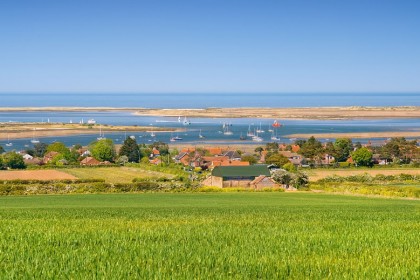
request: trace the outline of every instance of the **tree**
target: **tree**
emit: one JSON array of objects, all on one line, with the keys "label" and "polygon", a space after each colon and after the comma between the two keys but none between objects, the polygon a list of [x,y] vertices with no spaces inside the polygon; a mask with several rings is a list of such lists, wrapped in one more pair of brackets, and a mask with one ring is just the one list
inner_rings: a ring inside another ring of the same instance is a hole
[{"label": "tree", "polygon": [[267,164],[273,164],[279,167],[281,167],[286,164],[290,162],[288,158],[278,153],[276,154],[274,154],[267,158],[266,161]]},{"label": "tree", "polygon": [[139,162],[140,158],[140,153],[139,148],[135,139],[128,137],[124,142],[119,151],[119,157],[126,156],[128,160],[128,162]]},{"label": "tree", "polygon": [[19,154],[15,152],[9,152],[3,155],[4,165],[12,169],[25,169],[26,167],[23,157]]},{"label": "tree", "polygon": [[72,164],[76,163],[79,155],[76,150],[72,149],[71,151],[64,143],[60,142],[56,142],[51,144],[47,146],[47,152],[58,152],[60,155],[60,157],[57,157],[57,160],[53,160],[50,164],[59,165],[68,164]]},{"label": "tree", "polygon": [[296,172],[297,170],[297,168],[293,163],[289,162],[285,164],[281,167],[287,171],[292,172]]},{"label": "tree", "polygon": [[38,143],[34,145],[34,155],[37,157],[43,157],[45,154],[47,150],[48,145],[45,143]]},{"label": "tree", "polygon": [[350,154],[353,149],[353,144],[351,139],[347,138],[337,138],[335,142],[334,143],[335,153],[332,154],[335,158],[337,162],[339,162],[346,161],[348,158]]},{"label": "tree", "polygon": [[304,157],[309,158],[315,160],[321,155],[324,153],[323,147],[321,142],[315,139],[315,137],[311,136],[301,147],[300,151],[298,152],[304,156]]},{"label": "tree", "polygon": [[124,165],[129,161],[127,156],[123,155],[119,157],[117,161],[120,165]]},{"label": "tree", "polygon": [[60,142],[56,142],[51,144],[47,146],[47,152],[57,152],[64,155],[70,152],[70,151],[66,146],[64,143]]},{"label": "tree", "polygon": [[309,184],[309,179],[307,175],[307,174],[300,172],[293,174],[293,182],[292,180],[293,186],[297,189],[299,189],[307,187]]},{"label": "tree", "polygon": [[154,143],[150,145],[150,149],[156,148],[159,152],[161,156],[165,156],[169,154],[169,148],[168,144],[164,143],[165,142],[157,141],[159,142],[154,142]]},{"label": "tree", "polygon": [[4,148],[0,145],[0,154],[4,153],[5,152]]},{"label": "tree", "polygon": [[252,164],[256,164],[257,162],[257,158],[256,160],[255,156],[247,154],[245,156],[244,154],[241,158],[241,161],[246,161],[250,163],[252,166]]},{"label": "tree", "polygon": [[0,170],[3,169],[3,158],[0,154]]},{"label": "tree", "polygon": [[266,146],[266,150],[269,150],[278,151],[279,147],[279,144],[276,142],[270,142],[272,143],[267,143]]},{"label": "tree", "polygon": [[286,189],[288,189],[293,179],[293,177],[291,173],[285,170],[280,169],[272,172],[271,177],[273,180],[280,184],[285,185]]},{"label": "tree", "polygon": [[358,149],[351,154],[352,156],[353,161],[355,162],[357,166],[371,166],[372,162],[372,152],[368,149],[364,147]]},{"label": "tree", "polygon": [[94,142],[90,144],[90,148],[89,149],[91,152],[92,156],[96,159],[100,161],[108,161],[113,162],[116,155],[114,144],[112,140],[110,139],[103,139]]},{"label": "tree", "polygon": [[260,147],[255,148],[255,150],[254,151],[258,153],[259,153],[260,157],[261,155],[264,150],[264,148],[259,146]]}]

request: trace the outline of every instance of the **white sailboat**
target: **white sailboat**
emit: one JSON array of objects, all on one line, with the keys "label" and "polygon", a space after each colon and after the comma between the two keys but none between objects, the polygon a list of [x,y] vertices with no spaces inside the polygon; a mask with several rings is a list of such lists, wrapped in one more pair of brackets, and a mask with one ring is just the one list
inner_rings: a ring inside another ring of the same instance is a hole
[{"label": "white sailboat", "polygon": [[272,133],[271,140],[278,141],[281,139],[276,135],[274,135],[274,130]]},{"label": "white sailboat", "polygon": [[259,133],[263,133],[266,131],[262,130],[261,123],[260,121],[260,128],[256,130],[258,131],[255,132]]},{"label": "white sailboat", "polygon": [[226,135],[233,135],[233,132],[229,130],[229,126],[231,126],[227,123],[224,123],[223,126],[224,131],[223,134]]},{"label": "white sailboat", "polygon": [[101,140],[106,139],[103,133],[102,134],[101,125],[100,128],[99,137],[97,137],[97,140]]},{"label": "white sailboat", "polygon": [[8,139],[6,144],[4,144],[8,147],[14,146],[13,145],[13,143],[11,143],[9,138],[9,134],[7,134]]},{"label": "white sailboat", "polygon": [[30,142],[34,144],[41,142],[39,140],[35,138],[35,130],[36,130],[34,127],[33,134],[33,138]]},{"label": "white sailboat", "polygon": [[204,139],[206,137],[201,134],[201,128],[200,130],[199,137],[200,139]]},{"label": "white sailboat", "polygon": [[186,116],[185,116],[183,121],[183,125],[190,125],[191,124],[190,121],[188,121]]},{"label": "white sailboat", "polygon": [[251,131],[251,126],[250,124],[248,130],[247,135],[248,137],[252,137],[256,135]]}]

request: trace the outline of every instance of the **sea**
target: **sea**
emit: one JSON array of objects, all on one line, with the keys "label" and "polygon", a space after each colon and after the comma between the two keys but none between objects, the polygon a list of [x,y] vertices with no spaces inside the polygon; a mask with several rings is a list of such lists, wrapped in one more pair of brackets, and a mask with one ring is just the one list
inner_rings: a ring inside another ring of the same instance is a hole
[{"label": "sea", "polygon": [[[93,118],[97,124],[110,125],[132,125],[156,127],[174,127],[181,131],[175,133],[165,132],[153,132],[153,129],[140,133],[126,132],[111,133],[104,136],[120,145],[127,136],[135,137],[138,143],[150,144],[156,141],[170,142],[170,138],[177,136],[183,139],[176,142],[188,145],[200,145],[211,144],[215,145],[264,144],[268,142],[293,143],[296,139],[290,139],[288,135],[298,133],[312,133],[315,137],[317,133],[344,132],[420,131],[420,118],[396,119],[352,120],[279,120],[283,126],[271,132],[274,119],[233,118],[188,118],[189,125],[183,125],[183,116],[180,122],[178,117],[155,117],[137,116],[128,111],[98,112],[0,112],[0,122],[54,122],[65,123],[85,121]],[[1,93],[0,98],[0,107],[92,107],[139,108],[201,108],[216,107],[220,108],[243,107],[306,107],[339,106],[420,106],[420,93],[389,93],[385,94],[373,93],[334,94],[330,93],[278,94],[271,93],[253,94],[181,94],[177,93],[171,94],[90,94],[55,94],[51,93],[29,94],[13,94]],[[93,134],[57,137],[34,137],[45,143],[60,141],[70,146],[76,144],[88,145],[99,136],[99,128],[98,135]],[[14,146],[6,146],[6,140],[0,140],[0,145],[7,150],[20,150],[32,147],[30,139],[10,139]],[[249,130],[254,131],[258,129],[265,131],[259,134],[263,142],[255,142],[250,139],[240,140],[240,136],[245,137]],[[381,143],[387,138],[373,138],[371,139],[355,139],[353,141]],[[335,139],[319,139],[323,142]],[[225,134],[226,129],[230,131],[230,135]],[[276,141],[270,138],[277,137]]]}]

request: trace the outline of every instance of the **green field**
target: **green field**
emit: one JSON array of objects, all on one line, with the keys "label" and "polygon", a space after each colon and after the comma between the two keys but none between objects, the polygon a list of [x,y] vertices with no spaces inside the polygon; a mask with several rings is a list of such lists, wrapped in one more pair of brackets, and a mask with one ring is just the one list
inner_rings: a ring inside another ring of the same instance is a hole
[{"label": "green field", "polygon": [[133,279],[173,278],[180,279],[208,278],[265,279],[291,278],[300,279],[342,278],[409,279],[420,279],[420,201],[343,196],[308,193],[209,193],[158,194],[125,194],[0,197],[0,279],[51,278],[90,279],[94,278]]}]

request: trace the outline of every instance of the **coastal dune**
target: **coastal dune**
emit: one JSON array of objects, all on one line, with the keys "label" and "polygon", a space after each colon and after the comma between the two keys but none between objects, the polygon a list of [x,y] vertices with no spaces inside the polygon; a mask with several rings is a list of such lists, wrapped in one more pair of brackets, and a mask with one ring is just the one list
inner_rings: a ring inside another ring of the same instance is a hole
[{"label": "coastal dune", "polygon": [[278,119],[307,119],[330,120],[357,119],[372,119],[395,118],[415,118],[420,117],[420,107],[414,106],[407,106],[403,107],[322,107],[282,108],[217,108],[195,109],[140,109],[135,112],[135,115],[144,116],[169,116],[173,117],[178,116],[215,118],[255,118]]}]

